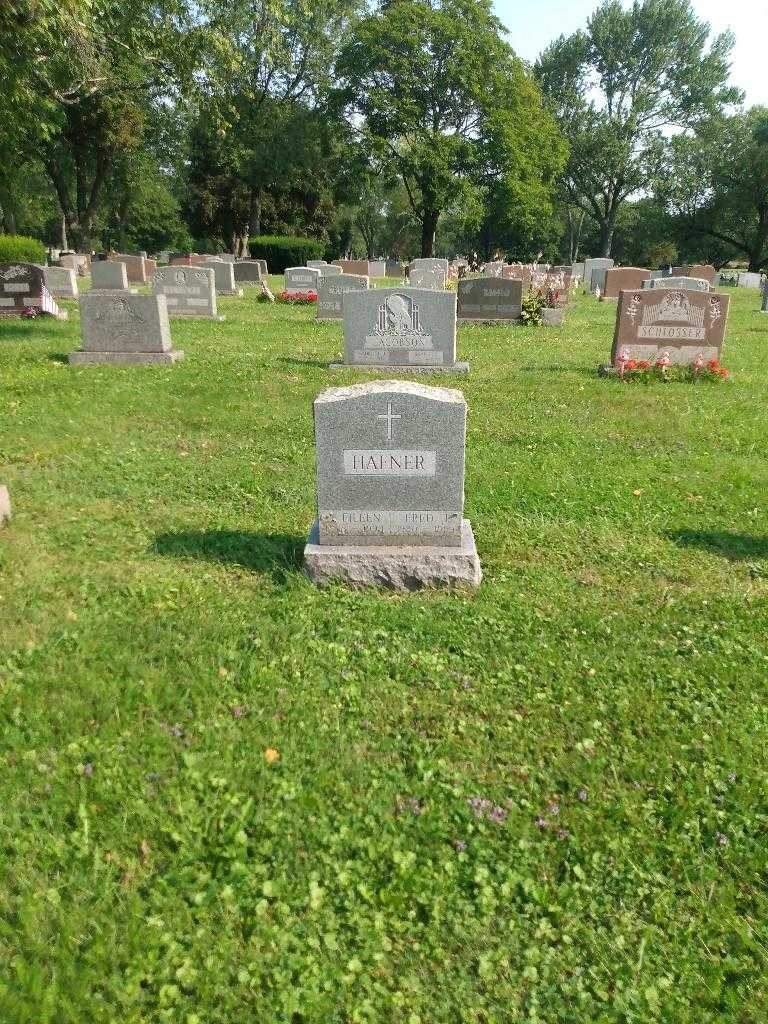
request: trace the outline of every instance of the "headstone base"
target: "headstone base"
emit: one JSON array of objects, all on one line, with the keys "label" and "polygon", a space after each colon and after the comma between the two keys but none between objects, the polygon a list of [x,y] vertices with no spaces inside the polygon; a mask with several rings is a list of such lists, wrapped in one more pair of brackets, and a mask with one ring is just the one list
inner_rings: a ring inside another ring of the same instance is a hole
[{"label": "headstone base", "polygon": [[128,294],[131,295],[137,295],[139,291],[135,288],[122,289],[116,288],[92,288],[82,294],[95,295],[111,295],[120,296]]},{"label": "headstone base", "polygon": [[521,317],[513,318],[465,318],[458,316],[456,324],[462,327],[470,325],[485,326],[497,326],[518,325],[522,323]]},{"label": "headstone base", "polygon": [[150,364],[160,364],[165,365],[172,364],[184,358],[184,352],[172,350],[165,352],[114,352],[76,351],[69,354],[68,359],[71,364],[82,365],[125,364],[137,365]]},{"label": "headstone base", "polygon": [[217,289],[216,292],[217,297],[236,297],[240,298],[244,297],[244,292],[243,288],[238,288],[233,291],[225,290],[221,290]]},{"label": "headstone base", "polygon": [[417,374],[468,374],[470,365],[466,362],[457,362],[451,366],[429,365],[417,365],[350,363],[335,362],[328,365],[328,369],[334,372],[342,370],[357,370],[376,373],[380,375],[385,371],[396,371],[398,375]]},{"label": "headstone base", "polygon": [[329,545],[320,545],[317,520],[312,526],[304,552],[304,568],[312,582],[319,586],[340,582],[353,587],[381,587],[401,591],[413,591],[425,588],[451,589],[456,588],[477,589],[483,577],[470,521],[465,518],[462,522],[462,543],[460,547]]},{"label": "headstone base", "polygon": [[0,526],[11,519],[11,504],[9,492],[7,487],[3,485],[0,485]]}]

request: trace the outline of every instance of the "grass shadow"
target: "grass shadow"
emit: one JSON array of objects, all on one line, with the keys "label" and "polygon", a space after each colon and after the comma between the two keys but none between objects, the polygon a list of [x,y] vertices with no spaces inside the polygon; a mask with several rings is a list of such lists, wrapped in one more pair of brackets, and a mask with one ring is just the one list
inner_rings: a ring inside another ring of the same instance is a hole
[{"label": "grass shadow", "polygon": [[277,361],[285,364],[305,366],[311,366],[326,369],[328,368],[328,360],[320,360],[308,358],[280,357]]},{"label": "grass shadow", "polygon": [[68,355],[65,353],[56,352],[47,354],[50,361],[62,364],[68,364]]},{"label": "grass shadow", "polygon": [[723,557],[733,562],[768,558],[768,537],[761,537],[730,531],[712,531],[678,530],[667,534],[672,541],[682,547],[695,547]]},{"label": "grass shadow", "polygon": [[283,581],[289,573],[299,571],[306,538],[287,534],[273,534],[227,530],[197,531],[191,530],[157,535],[153,543],[151,551],[162,556],[199,560],[241,567],[250,571],[269,574],[277,581]]}]

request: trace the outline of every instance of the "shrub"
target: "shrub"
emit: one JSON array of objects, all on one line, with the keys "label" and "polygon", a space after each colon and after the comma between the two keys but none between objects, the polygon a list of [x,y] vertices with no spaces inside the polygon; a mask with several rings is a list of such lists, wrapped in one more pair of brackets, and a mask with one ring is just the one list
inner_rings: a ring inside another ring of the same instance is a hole
[{"label": "shrub", "polygon": [[285,236],[258,236],[250,239],[249,244],[252,258],[266,260],[269,272],[273,274],[283,273],[287,267],[306,265],[307,260],[322,259],[325,247],[321,241],[309,238]]},{"label": "shrub", "polygon": [[0,263],[26,262],[40,264],[45,262],[46,252],[45,246],[38,240],[28,236],[0,234]]},{"label": "shrub", "polygon": [[547,306],[543,295],[538,291],[531,291],[524,295],[522,299],[521,316],[521,322],[526,325],[538,325],[542,323],[542,310]]}]

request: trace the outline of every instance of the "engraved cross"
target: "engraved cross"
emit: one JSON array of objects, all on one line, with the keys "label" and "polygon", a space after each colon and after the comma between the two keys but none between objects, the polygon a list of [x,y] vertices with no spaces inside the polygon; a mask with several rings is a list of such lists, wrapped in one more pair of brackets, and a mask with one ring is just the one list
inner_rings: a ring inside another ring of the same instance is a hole
[{"label": "engraved cross", "polygon": [[403,418],[398,414],[393,414],[392,409],[392,403],[388,401],[388,409],[387,414],[381,414],[376,417],[387,421],[387,440],[393,440],[392,425],[393,420]]}]

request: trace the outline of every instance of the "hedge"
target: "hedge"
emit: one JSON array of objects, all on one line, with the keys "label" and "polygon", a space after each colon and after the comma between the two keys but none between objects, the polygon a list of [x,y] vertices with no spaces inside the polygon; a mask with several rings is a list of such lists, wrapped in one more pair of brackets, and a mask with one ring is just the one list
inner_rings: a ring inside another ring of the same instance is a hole
[{"label": "hedge", "polygon": [[270,273],[275,274],[283,273],[287,267],[300,266],[306,265],[307,260],[322,259],[325,251],[324,243],[316,239],[286,236],[258,236],[249,239],[250,254],[252,258],[265,260]]},{"label": "hedge", "polygon": [[45,262],[46,249],[42,242],[29,236],[0,234],[0,263],[8,263],[23,262],[41,264]]}]

